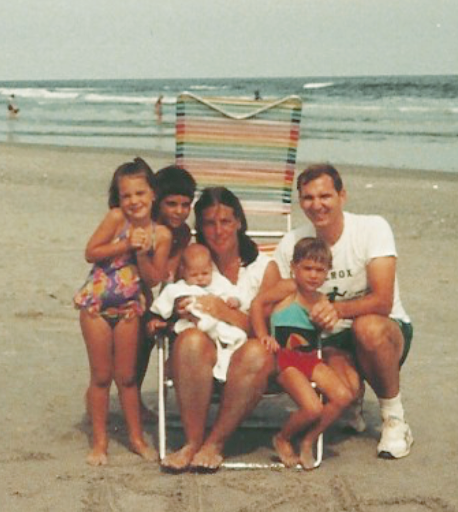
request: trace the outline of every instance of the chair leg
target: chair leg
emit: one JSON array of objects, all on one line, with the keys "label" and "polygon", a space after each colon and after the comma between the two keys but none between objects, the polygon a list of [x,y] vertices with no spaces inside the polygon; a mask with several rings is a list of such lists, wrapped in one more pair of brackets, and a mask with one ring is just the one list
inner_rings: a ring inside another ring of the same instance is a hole
[{"label": "chair leg", "polygon": [[[158,390],[158,434],[159,456],[162,461],[166,455],[167,440],[166,417],[166,402],[167,386],[165,374],[165,361],[167,356],[168,346],[168,340],[166,336],[158,336],[157,343],[157,350],[158,354],[157,358]],[[223,461],[222,467],[229,469],[272,469],[283,468],[284,466],[281,462],[259,463]],[[323,458],[323,434],[320,434],[316,444],[316,460],[314,466],[316,468],[320,466]],[[303,469],[299,464],[296,469]]]},{"label": "chair leg", "polygon": [[314,466],[316,468],[320,466],[323,458],[323,433],[321,433],[318,438],[316,444],[316,458]]},{"label": "chair leg", "polygon": [[166,456],[166,417],[165,398],[166,394],[165,383],[165,348],[166,340],[164,336],[159,336],[157,341],[158,361],[158,433],[159,455],[161,461]]}]

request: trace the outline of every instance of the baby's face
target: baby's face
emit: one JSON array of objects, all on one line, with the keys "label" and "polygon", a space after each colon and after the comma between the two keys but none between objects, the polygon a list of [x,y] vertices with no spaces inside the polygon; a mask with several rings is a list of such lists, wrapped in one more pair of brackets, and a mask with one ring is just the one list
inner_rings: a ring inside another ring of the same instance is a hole
[{"label": "baby's face", "polygon": [[206,256],[195,257],[192,261],[186,263],[184,270],[184,278],[187,284],[194,285],[203,286],[207,286],[211,284],[212,278],[212,263],[210,258]]}]

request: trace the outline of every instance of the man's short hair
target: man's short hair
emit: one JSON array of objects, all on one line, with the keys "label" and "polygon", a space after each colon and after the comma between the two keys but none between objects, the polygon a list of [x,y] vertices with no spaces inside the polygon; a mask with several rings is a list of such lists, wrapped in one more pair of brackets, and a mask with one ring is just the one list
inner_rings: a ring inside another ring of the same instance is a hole
[{"label": "man's short hair", "polygon": [[339,173],[332,165],[324,163],[316,163],[318,164],[313,164],[305,168],[297,178],[297,189],[300,193],[302,187],[312,181],[322,176],[326,175],[330,177],[333,181],[334,187],[337,192],[341,192],[343,188],[343,184],[342,179]]}]

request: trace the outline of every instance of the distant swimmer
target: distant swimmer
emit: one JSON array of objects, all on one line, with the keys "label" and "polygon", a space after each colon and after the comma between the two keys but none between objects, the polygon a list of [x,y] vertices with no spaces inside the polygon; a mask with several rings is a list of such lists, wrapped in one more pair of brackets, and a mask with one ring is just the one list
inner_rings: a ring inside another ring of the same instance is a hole
[{"label": "distant swimmer", "polygon": [[14,100],[15,97],[13,93],[10,97],[7,108],[8,112],[10,117],[16,117],[18,114],[20,109],[15,105]]},{"label": "distant swimmer", "polygon": [[159,95],[159,96],[155,104],[155,112],[158,124],[162,122],[162,118],[163,110],[162,105],[163,95]]},{"label": "distant swimmer", "polygon": [[254,93],[254,99],[256,100],[260,100],[262,99],[260,93],[260,91],[259,90],[255,90]]}]

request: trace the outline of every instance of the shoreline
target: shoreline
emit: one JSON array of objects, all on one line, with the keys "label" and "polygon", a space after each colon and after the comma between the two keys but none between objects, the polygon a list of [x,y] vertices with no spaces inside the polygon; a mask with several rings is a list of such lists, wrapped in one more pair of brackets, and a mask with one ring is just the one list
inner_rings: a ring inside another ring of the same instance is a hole
[{"label": "shoreline", "polygon": [[[85,154],[104,155],[112,153],[114,154],[138,156],[143,155],[163,161],[173,163],[175,159],[174,152],[156,149],[121,148],[105,147],[77,146],[66,146],[47,144],[0,142],[0,150],[8,151],[13,150],[23,150],[28,151]],[[458,179],[458,173],[439,169],[432,169],[428,170],[412,168],[398,167],[389,167],[381,165],[374,165],[352,164],[333,162],[329,162],[339,170],[346,174],[350,172],[354,173],[360,176],[369,176],[375,173],[382,173],[387,177],[399,178],[405,175],[415,176],[420,179],[431,179],[434,175],[441,179],[455,181]],[[316,161],[301,161],[296,162],[296,172]]]},{"label": "shoreline", "polygon": [[[157,464],[144,461],[128,450],[127,433],[114,386],[111,391],[109,466],[94,469],[85,463],[91,432],[83,400],[89,377],[87,357],[72,299],[91,268],[84,260],[84,245],[107,210],[107,189],[114,170],[121,162],[139,154],[157,169],[174,161],[173,155],[144,151],[0,144],[0,209],[4,255],[0,265],[3,299],[0,314],[0,385],[4,412],[0,416],[0,502],[2,510],[88,512],[151,510],[159,512],[193,511],[250,512],[278,512],[303,510],[305,502],[308,512],[351,510],[357,512],[453,512],[458,510],[455,472],[458,465],[456,430],[458,411],[456,404],[458,350],[454,334],[456,327],[456,304],[452,298],[458,286],[456,269],[458,209],[458,178],[448,173],[340,166],[348,193],[348,211],[380,214],[390,222],[395,235],[398,253],[398,275],[402,302],[414,325],[413,347],[401,372],[403,404],[415,439],[410,456],[393,462],[375,458],[380,426],[378,403],[368,387],[363,408],[369,429],[357,436],[333,426],[325,436],[323,464],[317,471],[222,470],[212,475],[164,475]],[[272,430],[239,431],[228,444],[226,457],[261,462],[274,457],[271,444]],[[156,354],[154,350],[142,394],[151,410],[157,405]],[[149,442],[157,443],[157,426],[155,420],[143,424]],[[303,219],[293,191],[293,226]],[[170,442],[178,442],[176,433]]]}]

